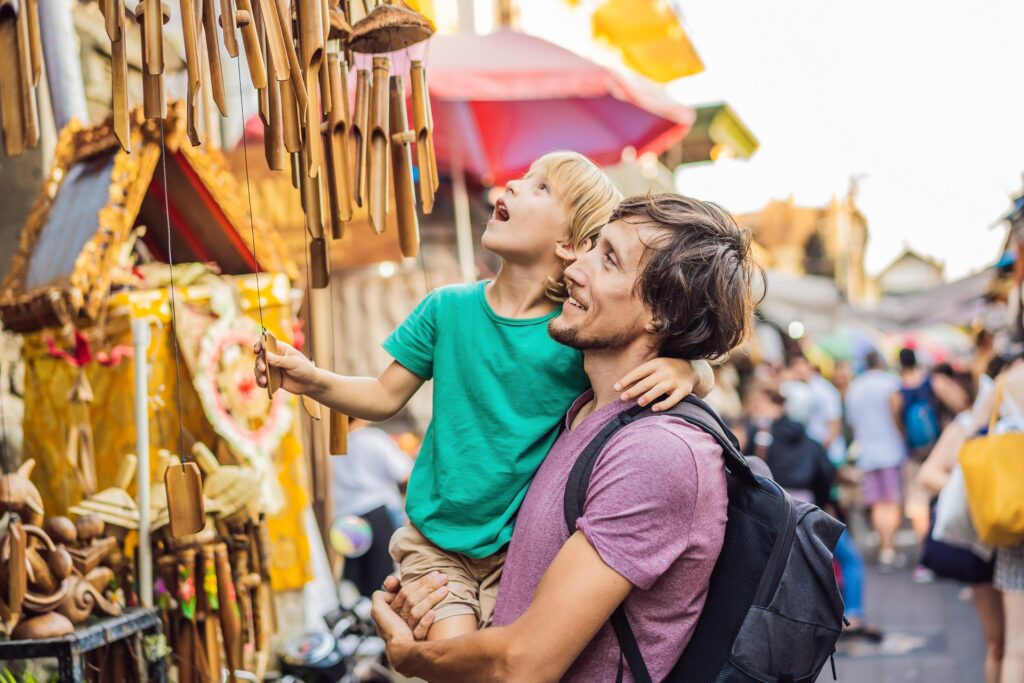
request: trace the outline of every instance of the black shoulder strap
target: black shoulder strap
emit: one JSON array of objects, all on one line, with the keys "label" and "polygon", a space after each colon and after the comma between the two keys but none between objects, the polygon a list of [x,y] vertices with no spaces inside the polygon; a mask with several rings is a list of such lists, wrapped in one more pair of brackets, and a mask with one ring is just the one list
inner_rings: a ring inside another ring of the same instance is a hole
[{"label": "black shoulder strap", "polygon": [[[647,407],[635,406],[619,414],[607,423],[578,456],[567,481],[563,502],[565,519],[570,536],[576,531],[576,522],[582,514],[591,475],[597,459],[606,444],[615,433],[636,420],[657,415],[676,415],[711,435],[722,448],[727,470],[730,474],[750,483],[755,483],[754,473],[739,449],[738,441],[721,419],[705,402],[694,396],[688,396],[672,409],[659,413],[654,413]],[[611,619],[611,623],[619,643],[621,652],[617,683],[621,683],[623,676],[623,657],[637,683],[650,683],[651,679],[625,612],[624,605],[619,605]]]}]

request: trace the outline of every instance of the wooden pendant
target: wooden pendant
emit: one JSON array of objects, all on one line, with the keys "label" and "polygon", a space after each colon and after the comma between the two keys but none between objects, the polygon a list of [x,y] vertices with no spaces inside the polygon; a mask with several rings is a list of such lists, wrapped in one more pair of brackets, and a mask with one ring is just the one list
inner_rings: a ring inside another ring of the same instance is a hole
[{"label": "wooden pendant", "polygon": [[421,61],[413,61],[410,69],[412,114],[414,131],[416,135],[417,161],[419,172],[419,181],[420,199],[424,214],[432,213],[435,194],[438,184],[436,161],[433,149],[432,115],[424,67]]},{"label": "wooden pendant", "polygon": [[369,105],[371,81],[371,71],[364,69],[358,69],[353,116],[351,123],[354,145],[354,198],[357,206],[363,207],[365,203],[367,179],[367,137],[369,125]]},{"label": "wooden pendant", "polygon": [[309,244],[310,254],[309,271],[310,287],[314,289],[322,289],[328,287],[330,282],[327,254],[327,245],[323,237],[311,239]]},{"label": "wooden pendant", "polygon": [[202,4],[202,23],[209,62],[210,82],[212,97],[222,117],[227,117],[228,113],[221,61],[220,45],[217,39],[215,0],[200,0]]},{"label": "wooden pendant", "polygon": [[329,449],[331,455],[346,455],[348,450],[348,417],[335,411],[331,410],[330,413],[329,436]]},{"label": "wooden pendant", "polygon": [[164,477],[171,535],[177,538],[197,533],[205,527],[205,503],[202,492],[202,483],[200,471],[195,462],[183,462],[169,466],[165,473]]},{"label": "wooden pendant", "polygon": [[251,81],[254,88],[261,90],[267,86],[267,74],[260,43],[251,0],[236,0],[239,9],[235,12],[236,25],[240,27]]},{"label": "wooden pendant", "polygon": [[338,54],[328,54],[327,67],[331,81],[332,107],[328,122],[326,152],[328,175],[328,193],[330,201],[330,216],[333,239],[340,239],[343,234],[345,223],[352,219],[352,204],[350,171],[351,165],[348,150],[348,129],[349,113],[348,108],[347,65]]},{"label": "wooden pendant", "polygon": [[371,95],[368,176],[369,214],[371,225],[378,235],[386,229],[389,198],[389,166],[390,162],[389,145],[390,128],[389,119],[390,106],[389,99],[389,87],[390,59],[386,57],[373,57],[373,81]]},{"label": "wooden pendant", "polygon": [[391,155],[395,196],[396,217],[398,227],[400,248],[404,257],[416,257],[419,251],[419,230],[412,173],[411,144],[414,139],[414,133],[408,129],[404,81],[403,76],[392,76],[390,80],[390,105]]},{"label": "wooden pendant", "polygon": [[193,146],[202,145],[202,139],[198,127],[198,111],[201,81],[202,66],[200,61],[198,43],[195,12],[193,0],[179,0],[187,71],[186,97],[187,119],[187,134]]},{"label": "wooden pendant", "polygon": [[263,350],[262,355],[264,364],[267,369],[268,383],[267,387],[268,393],[268,397],[272,399],[274,393],[281,387],[283,371],[279,368],[270,366],[266,358],[266,353],[278,354],[278,346],[276,338],[270,331],[264,330],[262,334],[262,344]]}]

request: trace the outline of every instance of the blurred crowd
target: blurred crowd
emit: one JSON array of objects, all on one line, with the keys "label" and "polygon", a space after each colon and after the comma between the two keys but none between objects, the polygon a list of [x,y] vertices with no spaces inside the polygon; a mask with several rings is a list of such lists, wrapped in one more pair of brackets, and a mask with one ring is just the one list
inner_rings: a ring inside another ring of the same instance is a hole
[{"label": "blurred crowd", "polygon": [[[883,573],[908,568],[915,583],[952,579],[968,584],[987,643],[986,683],[1024,683],[1024,544],[994,549],[978,541],[972,528],[973,540],[948,544],[934,537],[937,496],[959,475],[958,457],[965,442],[994,428],[998,431],[1024,431],[1024,352],[1010,343],[1000,345],[984,331],[977,336],[973,356],[953,363],[927,365],[912,348],[903,348],[891,362],[875,351],[852,362],[838,360],[826,378],[794,342],[787,349],[784,362],[747,364],[740,360],[717,367],[717,386],[707,400],[730,422],[746,454],[766,460],[777,482],[797,498],[813,502],[849,525],[834,552],[849,624],[844,637],[881,640],[885,634],[871,622],[864,605],[865,562],[874,562]],[[971,527],[967,511],[960,512],[962,524]],[[998,377],[1001,391],[993,391]]]}]

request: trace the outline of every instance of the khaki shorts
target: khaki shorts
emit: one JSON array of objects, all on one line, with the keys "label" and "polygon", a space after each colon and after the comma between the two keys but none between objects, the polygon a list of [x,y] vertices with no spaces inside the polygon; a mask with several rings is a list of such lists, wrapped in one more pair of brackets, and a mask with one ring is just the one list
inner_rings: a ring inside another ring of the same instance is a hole
[{"label": "khaki shorts", "polygon": [[448,576],[448,593],[435,609],[436,621],[459,615],[472,615],[476,617],[479,629],[490,625],[506,554],[504,550],[486,558],[478,559],[441,549],[424,536],[411,524],[406,524],[395,532],[391,539],[389,549],[391,556],[399,565],[403,584],[417,580],[436,570]]}]

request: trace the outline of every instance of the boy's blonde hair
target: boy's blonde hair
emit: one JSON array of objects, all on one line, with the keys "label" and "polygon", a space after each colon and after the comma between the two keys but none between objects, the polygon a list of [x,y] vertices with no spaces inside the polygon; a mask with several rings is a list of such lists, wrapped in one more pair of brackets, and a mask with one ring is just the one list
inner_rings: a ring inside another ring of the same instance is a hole
[{"label": "boy's blonde hair", "polygon": [[[569,151],[557,151],[543,155],[534,162],[533,166],[544,165],[548,183],[557,196],[564,202],[568,211],[569,243],[578,255],[585,250],[607,222],[613,211],[622,199],[622,195],[609,178],[588,158],[578,153]],[[549,298],[558,302],[564,301],[568,295],[565,278],[548,278],[546,294]]]}]

